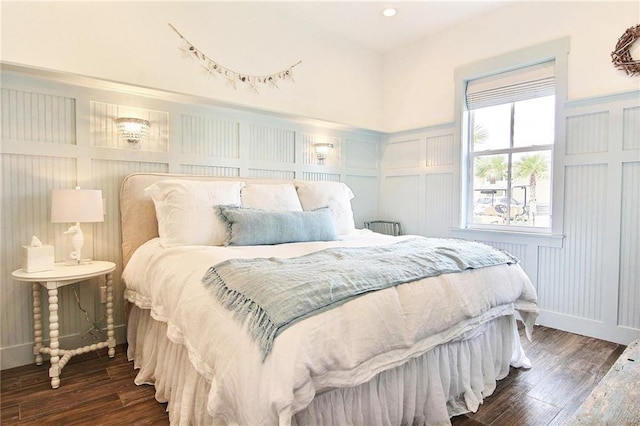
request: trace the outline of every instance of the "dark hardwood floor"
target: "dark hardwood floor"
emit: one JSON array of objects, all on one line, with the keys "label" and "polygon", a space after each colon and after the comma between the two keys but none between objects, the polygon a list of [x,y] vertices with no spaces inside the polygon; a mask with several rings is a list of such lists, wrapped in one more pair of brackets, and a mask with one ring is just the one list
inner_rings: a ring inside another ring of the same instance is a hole
[{"label": "dark hardwood floor", "polygon": [[[168,425],[167,404],[160,404],[154,398],[154,387],[145,385],[137,387],[133,382],[135,375],[132,363],[126,360],[124,345],[119,345],[114,359],[108,359],[106,350],[74,357],[64,368],[59,389],[51,390],[47,373],[48,362],[41,366],[31,365],[1,371],[0,420],[1,425],[26,425],[41,424],[64,425],[80,424],[103,425]],[[508,377],[498,382],[496,392],[486,400],[477,412],[452,418],[453,425],[562,425],[567,421],[624,350],[624,346],[543,327],[536,327],[533,342],[522,340],[526,352],[534,366],[529,370],[513,369]]]},{"label": "dark hardwood floor", "polygon": [[544,327],[535,327],[532,343],[528,341],[521,330],[523,346],[533,365],[529,370],[511,368],[510,374],[504,379],[498,382],[496,390],[493,395],[486,399],[477,412],[453,418],[452,425],[529,425],[533,426],[546,425],[564,425],[607,372],[624,350],[625,346]]},{"label": "dark hardwood floor", "polygon": [[133,381],[136,374],[132,362],[127,362],[124,344],[116,347],[116,356],[112,359],[108,358],[107,349],[80,355],[72,358],[64,368],[61,375],[61,386],[57,389],[51,389],[48,374],[48,361],[40,366],[30,365],[2,371],[1,375],[0,424],[5,425],[78,425],[82,424],[101,425],[169,425],[168,416],[165,410],[167,404],[159,404],[154,397],[154,388],[150,386],[136,386]]}]

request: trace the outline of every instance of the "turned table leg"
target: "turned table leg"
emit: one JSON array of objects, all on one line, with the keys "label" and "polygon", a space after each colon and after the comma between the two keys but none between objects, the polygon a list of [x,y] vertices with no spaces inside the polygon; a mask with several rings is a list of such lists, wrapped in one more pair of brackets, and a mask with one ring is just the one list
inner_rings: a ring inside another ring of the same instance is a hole
[{"label": "turned table leg", "polygon": [[113,308],[113,274],[109,272],[106,276],[106,301],[107,331],[108,355],[112,359],[115,355],[115,348],[116,344],[114,331]]},{"label": "turned table leg", "polygon": [[[17,281],[28,282],[32,284],[33,319],[33,351],[36,364],[42,366],[44,355],[49,355],[50,361],[50,367],[48,371],[52,389],[60,388],[61,383],[60,376],[63,368],[72,357],[78,354],[101,349],[107,347],[109,358],[115,357],[115,351],[116,343],[114,325],[114,312],[113,271],[117,268],[114,262],[96,261],[72,266],[63,262],[55,263],[53,269],[45,271],[29,272],[19,268],[10,274]],[[74,349],[66,350],[60,347],[59,288],[65,286],[86,281],[91,278],[99,278],[105,276],[106,284],[106,299],[105,314],[107,318],[107,339],[99,342]],[[43,314],[42,304],[48,302],[43,300],[42,287],[46,288],[48,296],[49,317],[48,328],[49,345],[44,345]]]},{"label": "turned table leg", "polygon": [[59,338],[58,297],[58,292],[57,288],[48,289],[49,303],[49,316],[50,358],[51,366],[49,370],[49,375],[51,378],[51,387],[55,389],[60,386],[60,371],[58,363],[60,359],[59,354],[59,343],[58,336]]},{"label": "turned table leg", "polygon": [[34,328],[34,345],[33,352],[35,356],[36,365],[43,365],[43,358],[40,350],[42,347],[42,322],[41,307],[40,284],[37,282],[32,283],[33,310]]}]

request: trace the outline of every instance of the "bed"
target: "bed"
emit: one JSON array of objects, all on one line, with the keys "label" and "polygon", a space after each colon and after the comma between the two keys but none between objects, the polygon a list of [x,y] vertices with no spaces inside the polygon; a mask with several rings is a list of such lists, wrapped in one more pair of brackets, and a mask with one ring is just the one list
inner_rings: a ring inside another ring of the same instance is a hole
[{"label": "bed", "polygon": [[[129,306],[127,322],[128,355],[138,372],[135,383],[155,385],[157,401],[166,402],[171,424],[448,424],[450,417],[474,410],[495,390],[496,381],[507,376],[510,367],[531,367],[521,345],[516,320],[522,321],[529,337],[537,314],[536,291],[516,260],[509,255],[478,243],[469,248],[462,242],[411,236],[393,237],[355,228],[349,199],[354,196],[346,185],[334,182],[300,182],[160,174],[133,174],[124,179],[120,193],[125,294]],[[450,268],[432,274],[432,261],[415,260],[414,253],[431,250]],[[449,256],[459,245],[469,259]],[[357,291],[343,290],[346,282],[356,282]],[[337,265],[349,265],[349,271],[333,271]],[[266,317],[273,332],[264,332]],[[311,289],[327,285],[327,292]],[[371,267],[379,275],[366,275]]]}]

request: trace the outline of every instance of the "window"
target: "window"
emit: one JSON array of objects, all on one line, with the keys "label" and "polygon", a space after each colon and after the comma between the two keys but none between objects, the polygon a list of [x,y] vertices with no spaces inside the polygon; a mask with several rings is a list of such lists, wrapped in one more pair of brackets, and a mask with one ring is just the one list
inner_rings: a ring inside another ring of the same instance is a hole
[{"label": "window", "polygon": [[565,120],[564,106],[567,99],[567,77],[570,42],[569,36],[466,64],[455,69],[455,121],[454,136],[460,150],[460,161],[455,170],[460,186],[460,206],[459,227],[452,230],[453,237],[513,243],[526,241],[543,246],[562,247],[564,206]]},{"label": "window", "polygon": [[467,206],[467,225],[471,227],[538,229],[550,231],[551,227],[552,179],[552,165],[555,131],[555,93],[554,60],[469,81],[465,93],[466,110],[465,129],[467,151]]},{"label": "window", "polygon": [[555,124],[555,91],[553,61],[485,78],[469,81],[466,91],[468,134],[468,170],[472,193],[472,209],[469,223],[475,225],[495,225],[518,226],[550,229],[551,225],[551,160],[553,156],[553,147]]}]

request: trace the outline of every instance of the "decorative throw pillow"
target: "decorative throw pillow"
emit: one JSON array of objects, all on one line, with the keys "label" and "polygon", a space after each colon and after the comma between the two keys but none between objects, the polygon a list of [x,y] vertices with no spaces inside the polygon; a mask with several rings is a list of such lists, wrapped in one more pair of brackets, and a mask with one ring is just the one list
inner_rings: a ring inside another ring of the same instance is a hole
[{"label": "decorative throw pillow", "polygon": [[246,246],[251,245],[269,245],[296,242],[323,241],[332,241],[338,239],[329,209],[325,207],[317,210],[305,212],[272,212],[227,206],[218,206],[219,215],[228,223],[226,245]]},{"label": "decorative throw pillow", "polygon": [[242,206],[246,208],[260,209],[266,211],[303,211],[294,185],[290,183],[288,184],[249,184],[242,188],[241,194]]},{"label": "decorative throw pillow", "polygon": [[355,231],[355,224],[350,200],[354,198],[354,194],[346,184],[340,182],[326,181],[300,181],[296,180],[294,183],[303,209],[306,211],[328,206],[335,224],[336,232],[340,235],[344,235],[349,234]]},{"label": "decorative throw pillow", "polygon": [[226,225],[215,212],[214,207],[221,204],[240,206],[240,192],[245,182],[235,181],[215,181],[173,180],[158,181],[144,190],[151,197],[155,205],[161,247],[168,247],[184,245],[223,245],[226,238]]}]

